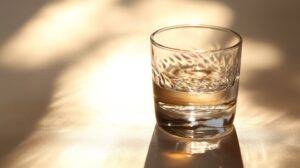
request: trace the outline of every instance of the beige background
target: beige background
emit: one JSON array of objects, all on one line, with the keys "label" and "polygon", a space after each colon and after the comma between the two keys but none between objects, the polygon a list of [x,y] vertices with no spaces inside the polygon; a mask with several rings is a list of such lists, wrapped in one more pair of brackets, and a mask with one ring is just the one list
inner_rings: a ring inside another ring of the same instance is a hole
[{"label": "beige background", "polygon": [[[0,1],[0,167],[9,168],[33,168],[40,167],[51,168],[144,167],[147,157],[155,156],[161,149],[148,151],[150,142],[154,145],[160,143],[151,139],[155,124],[152,96],[149,35],[158,28],[175,24],[212,24],[232,28],[241,34],[244,39],[241,79],[237,113],[235,124],[237,140],[234,146],[239,146],[243,164],[246,168],[269,167],[273,168],[290,167],[298,167],[300,158],[300,82],[299,33],[300,27],[299,2],[290,0],[284,1],[261,1],[257,0],[245,1],[157,0],[26,0]],[[232,167],[229,163],[215,166]],[[187,165],[194,161],[184,158]],[[232,148],[225,148],[229,154]],[[157,134],[153,134],[154,140]]]}]

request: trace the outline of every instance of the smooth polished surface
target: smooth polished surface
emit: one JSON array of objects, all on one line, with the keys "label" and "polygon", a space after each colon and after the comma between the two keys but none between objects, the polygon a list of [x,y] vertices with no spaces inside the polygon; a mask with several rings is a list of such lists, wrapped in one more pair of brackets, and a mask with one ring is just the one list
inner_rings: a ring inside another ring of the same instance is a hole
[{"label": "smooth polished surface", "polygon": [[[300,156],[300,108],[299,103],[300,97],[299,16],[299,1],[239,1],[153,0],[138,1],[134,0],[48,0],[24,0],[0,1],[0,168],[83,168],[142,167],[155,164],[149,157],[169,149],[159,145],[165,141],[157,141],[157,133],[153,133],[155,123],[151,76],[149,35],[158,28],[177,24],[211,24],[231,28],[240,33],[244,38],[240,87],[235,126],[237,136],[227,145],[231,150],[223,151],[229,153],[228,162],[242,163],[245,168],[269,167],[274,168],[299,168]],[[236,152],[231,153],[239,143],[241,158]],[[215,153],[220,160],[224,159],[222,153]],[[187,165],[195,162],[185,161]],[[152,133],[156,141],[151,139]]]}]

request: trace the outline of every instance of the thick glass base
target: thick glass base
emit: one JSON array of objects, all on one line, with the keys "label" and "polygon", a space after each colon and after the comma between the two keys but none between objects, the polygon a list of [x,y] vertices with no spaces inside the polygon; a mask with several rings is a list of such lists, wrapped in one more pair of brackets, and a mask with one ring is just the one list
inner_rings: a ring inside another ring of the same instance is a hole
[{"label": "thick glass base", "polygon": [[159,128],[160,127],[164,130],[174,135],[187,138],[213,138],[225,135],[233,130],[233,123],[235,111],[235,100],[233,102],[221,105],[215,106],[182,106],[166,104],[160,102],[156,102],[156,117]]},{"label": "thick glass base", "polygon": [[191,129],[183,128],[179,128],[167,126],[162,126],[158,124],[159,127],[165,131],[173,135],[186,138],[201,139],[208,139],[219,138],[228,134],[233,130],[233,125],[230,125],[226,127],[200,127]]}]

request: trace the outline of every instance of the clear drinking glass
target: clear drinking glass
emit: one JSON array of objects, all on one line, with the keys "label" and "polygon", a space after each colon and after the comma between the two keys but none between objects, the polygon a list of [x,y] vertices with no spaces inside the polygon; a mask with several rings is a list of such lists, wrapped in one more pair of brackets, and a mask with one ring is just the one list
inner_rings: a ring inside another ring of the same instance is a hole
[{"label": "clear drinking glass", "polygon": [[235,114],[238,91],[240,68],[242,40],[241,36],[237,33],[229,29],[221,27],[205,25],[179,25],[164,28],[157,30],[151,36],[152,66],[152,72],[155,106],[156,118],[158,125],[166,131],[172,134],[184,137],[195,138],[207,138],[225,134],[231,131]]}]

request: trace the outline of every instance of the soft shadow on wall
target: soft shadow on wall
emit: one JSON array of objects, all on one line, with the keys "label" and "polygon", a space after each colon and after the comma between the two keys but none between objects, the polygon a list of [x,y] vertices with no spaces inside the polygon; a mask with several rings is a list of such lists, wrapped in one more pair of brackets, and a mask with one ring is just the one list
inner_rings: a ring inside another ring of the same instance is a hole
[{"label": "soft shadow on wall", "polygon": [[[6,155],[19,146],[33,131],[38,121],[46,115],[48,111],[48,107],[51,102],[51,99],[55,90],[57,77],[68,67],[78,60],[84,55],[100,45],[107,38],[97,39],[93,39],[82,44],[75,50],[68,50],[68,47],[60,45],[59,47],[51,41],[48,41],[47,36],[41,36],[43,28],[47,28],[47,24],[57,27],[51,22],[55,21],[55,13],[47,15],[46,7],[51,8],[55,10],[55,2],[47,1],[28,0],[30,1],[13,0],[11,1],[0,1],[0,17],[1,23],[0,36],[0,93],[0,160],[4,159]],[[64,3],[58,5],[57,12],[63,12]],[[31,34],[30,29],[42,30]],[[58,37],[53,37],[57,39],[63,38],[58,33]],[[55,52],[55,49],[59,50],[62,47],[62,52]],[[44,49],[34,45],[39,43]],[[67,11],[69,6],[65,5]],[[39,17],[40,13],[45,14]],[[46,32],[52,34],[56,32]],[[69,34],[73,35],[71,30]],[[69,36],[66,32],[65,36]]]},{"label": "soft shadow on wall", "polygon": [[50,1],[46,0],[29,0],[25,1],[19,0],[10,0],[8,1],[0,1],[0,19],[1,23],[0,40],[0,46],[7,40],[21,27],[43,6],[47,4]]},{"label": "soft shadow on wall", "polygon": [[[300,63],[298,38],[300,27],[299,18],[300,20],[299,9],[300,3],[297,1],[255,1],[239,2],[229,0],[225,3],[234,10],[235,15],[235,19],[232,27],[240,31],[244,36],[256,41],[263,41],[271,43],[280,50],[279,57],[279,62],[277,65],[270,68],[267,67],[254,69],[245,73],[249,74],[249,79],[244,81],[240,86],[250,91],[253,93],[253,101],[258,104],[263,106],[267,106],[275,112],[280,111],[284,113],[284,117],[299,118],[300,116],[300,108],[299,104],[300,94]],[[259,61],[264,61],[267,55],[256,55],[261,52],[253,48],[252,55],[248,55],[248,57],[253,57],[259,65]],[[267,61],[271,62],[278,58],[274,57]]]},{"label": "soft shadow on wall", "polygon": [[[44,68],[32,71],[21,71],[8,68],[0,64],[0,93],[1,91],[0,100],[0,130],[1,134],[0,141],[0,158],[2,158],[22,140],[30,133],[36,120],[40,118],[46,110],[53,87],[53,82],[58,72],[62,69],[62,65],[57,65],[52,67]],[[38,0],[24,1],[18,0],[13,0],[9,1],[0,1],[0,18],[1,22],[0,41],[0,47],[21,27],[43,6],[48,2],[45,0],[40,1]],[[34,97],[37,99],[32,99],[28,97]],[[1,58],[5,55],[0,55]]]}]

